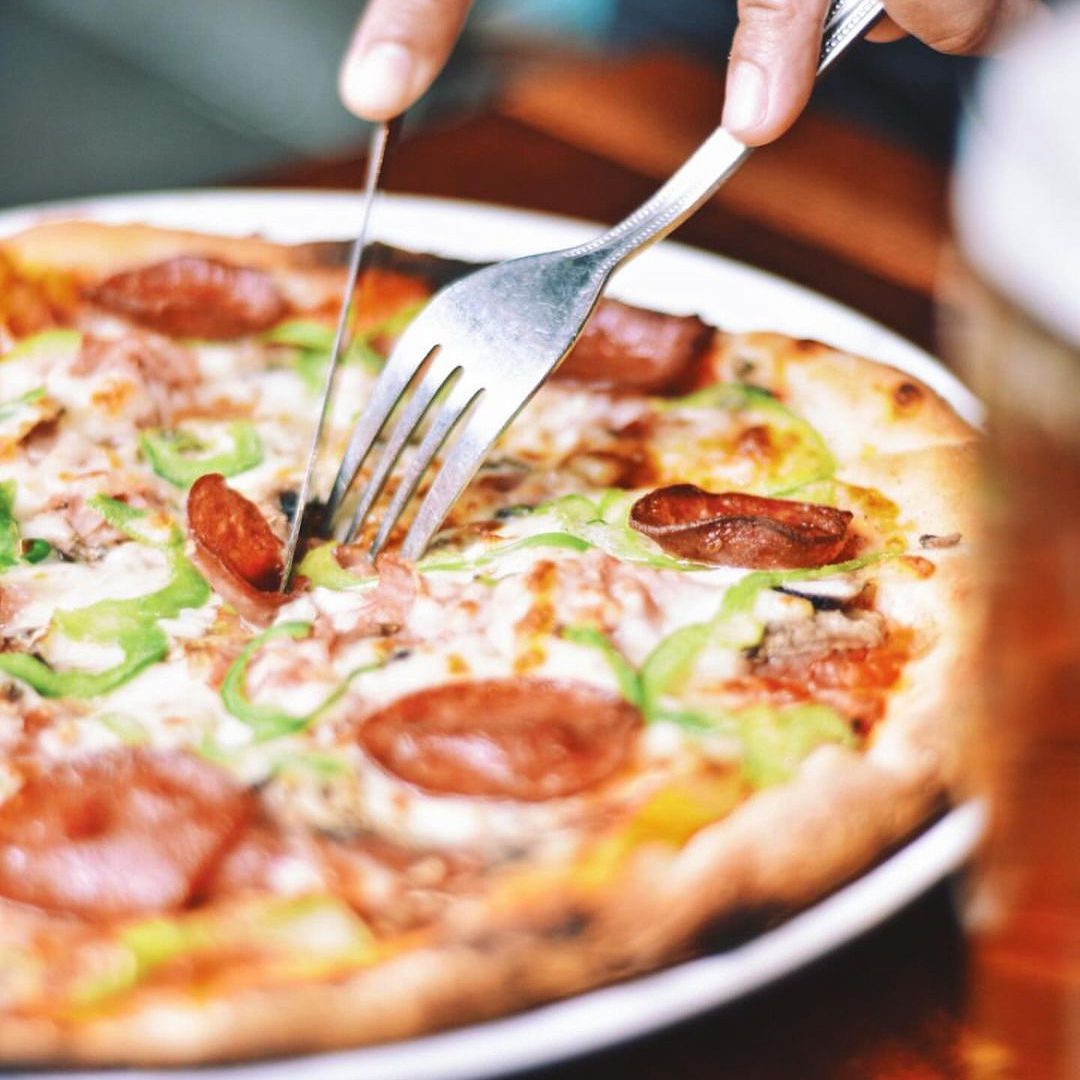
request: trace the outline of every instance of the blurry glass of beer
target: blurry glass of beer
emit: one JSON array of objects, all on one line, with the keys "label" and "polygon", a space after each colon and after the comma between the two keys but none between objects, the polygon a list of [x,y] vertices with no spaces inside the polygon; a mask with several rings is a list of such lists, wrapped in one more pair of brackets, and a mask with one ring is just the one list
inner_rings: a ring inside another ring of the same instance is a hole
[{"label": "blurry glass of beer", "polygon": [[984,551],[988,602],[975,756],[991,810],[990,834],[976,868],[969,912],[972,935],[970,1077],[1046,1080],[1080,1077],[1080,5],[1073,5],[987,64],[966,131],[954,193],[954,216],[962,264],[954,297],[961,318],[952,351],[964,375],[990,408],[984,499],[988,525]]}]

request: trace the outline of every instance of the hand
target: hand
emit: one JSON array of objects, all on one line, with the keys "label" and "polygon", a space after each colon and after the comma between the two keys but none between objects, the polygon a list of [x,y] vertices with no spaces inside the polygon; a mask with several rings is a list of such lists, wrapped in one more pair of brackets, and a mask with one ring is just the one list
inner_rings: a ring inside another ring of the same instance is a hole
[{"label": "hand", "polygon": [[[824,19],[830,0],[739,0],[739,25],[736,32],[728,72],[723,127],[749,145],[762,145],[775,139],[787,130],[805,107],[813,87]],[[949,53],[977,53],[986,51],[1014,24],[1042,9],[1041,0],[886,0],[888,17],[879,22],[867,36],[874,41],[891,41],[910,33],[936,50]]]},{"label": "hand", "polygon": [[376,121],[390,119],[409,108],[429,87],[449,56],[465,20],[470,0],[370,0],[364,11],[343,61],[339,76],[339,93],[346,107],[361,118]]}]

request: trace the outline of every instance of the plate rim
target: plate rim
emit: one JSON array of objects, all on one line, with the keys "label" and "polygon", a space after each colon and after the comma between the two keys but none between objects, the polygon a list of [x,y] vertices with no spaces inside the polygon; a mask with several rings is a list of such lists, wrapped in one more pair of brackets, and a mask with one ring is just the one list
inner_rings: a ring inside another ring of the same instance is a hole
[{"label": "plate rim", "polygon": [[[781,979],[870,931],[965,863],[985,830],[986,812],[982,804],[969,801],[953,809],[866,872],[772,928],[732,948],[500,1018],[391,1043],[244,1062],[165,1069],[37,1069],[6,1074],[38,1080],[283,1080],[299,1064],[313,1080],[476,1080],[561,1062],[653,1033],[743,997]],[[101,217],[132,210],[130,219],[154,223],[154,211],[177,206],[265,205],[268,212],[281,205],[297,210],[305,203],[360,208],[356,192],[320,189],[202,188],[138,192],[45,202],[0,209],[0,238],[39,222]],[[799,297],[801,302],[889,343],[886,362],[926,380],[970,423],[982,427],[985,408],[957,377],[930,354],[876,321],[807,287],[720,254],[668,240],[652,249],[661,257],[708,269],[709,264],[750,283]],[[475,201],[383,192],[381,204],[436,214],[464,213],[586,235],[605,226],[584,219]],[[223,231],[219,222],[202,223],[206,231]]]}]

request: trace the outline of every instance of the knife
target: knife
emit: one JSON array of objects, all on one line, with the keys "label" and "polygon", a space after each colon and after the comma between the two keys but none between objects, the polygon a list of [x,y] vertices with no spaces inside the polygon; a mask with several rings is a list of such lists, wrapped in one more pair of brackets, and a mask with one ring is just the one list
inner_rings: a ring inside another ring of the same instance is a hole
[{"label": "knife", "polygon": [[295,558],[319,454],[321,439],[328,415],[338,369],[346,349],[346,342],[356,287],[366,245],[367,232],[373,205],[385,159],[400,129],[401,116],[393,120],[377,124],[371,133],[359,231],[351,247],[346,281],[329,362],[326,373],[321,404],[315,429],[310,444],[305,471],[299,490],[285,549],[280,591],[285,592],[289,589],[294,570]]}]

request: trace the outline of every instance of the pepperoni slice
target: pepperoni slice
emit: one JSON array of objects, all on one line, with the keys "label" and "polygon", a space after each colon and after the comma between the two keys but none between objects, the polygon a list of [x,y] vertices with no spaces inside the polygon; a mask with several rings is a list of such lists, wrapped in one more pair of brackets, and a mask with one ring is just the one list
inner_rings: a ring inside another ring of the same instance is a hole
[{"label": "pepperoni slice", "polygon": [[641,721],[638,711],[623,699],[581,683],[535,679],[491,680],[439,685],[402,697],[362,723],[358,737],[365,750],[388,771],[422,789],[438,793],[537,801],[568,796],[595,785],[613,774],[627,759]]},{"label": "pepperoni slice", "polygon": [[629,525],[658,543],[670,555],[707,563],[764,569],[810,568],[823,566],[836,561],[849,541],[848,528],[852,513],[821,505],[735,493],[711,493],[688,483],[658,489],[636,501],[630,512]]},{"label": "pepperoni slice", "polygon": [[56,765],[29,779],[17,793],[0,806],[0,896],[42,908],[103,920],[175,910],[182,906],[249,819],[253,798],[219,769],[185,753],[125,749]]},{"label": "pepperoni slice", "polygon": [[576,345],[555,374],[565,380],[649,393],[671,392],[690,385],[694,367],[712,338],[713,329],[695,316],[678,316],[646,310],[610,300],[601,301]]},{"label": "pepperoni slice", "polygon": [[235,266],[219,260],[191,255],[183,255],[159,263],[112,275],[87,294],[97,305],[166,335],[220,340],[236,338],[260,332],[282,320],[288,305],[270,276],[257,269]]},{"label": "pepperoni slice", "polygon": [[272,590],[279,586],[283,569],[283,546],[255,504],[228,486],[220,474],[212,473],[200,477],[193,485],[188,495],[187,512],[189,531],[200,546],[255,589]]}]

